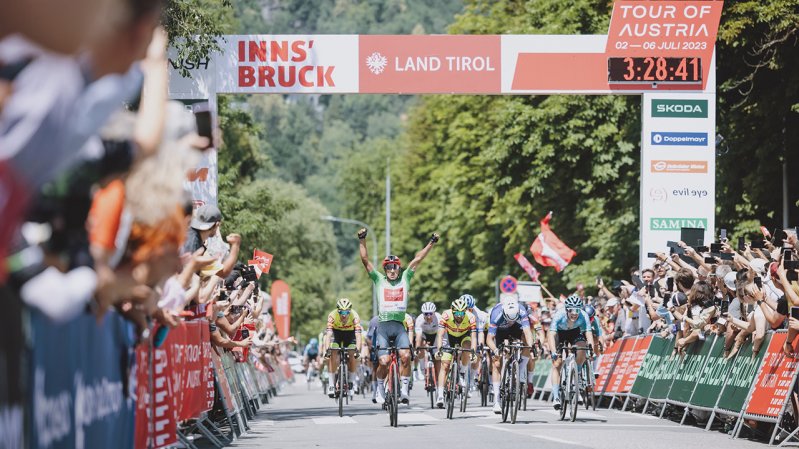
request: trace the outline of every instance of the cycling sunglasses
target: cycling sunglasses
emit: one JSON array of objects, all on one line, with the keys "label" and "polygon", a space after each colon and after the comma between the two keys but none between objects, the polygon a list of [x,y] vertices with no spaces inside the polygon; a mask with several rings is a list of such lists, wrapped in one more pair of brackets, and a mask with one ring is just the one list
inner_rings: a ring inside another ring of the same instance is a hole
[{"label": "cycling sunglasses", "polygon": [[343,316],[349,315],[351,311],[349,310],[340,310],[337,312],[341,315],[345,315]]},{"label": "cycling sunglasses", "polygon": [[425,311],[424,316],[433,316],[434,314],[434,312],[426,312]]},{"label": "cycling sunglasses", "polygon": [[384,267],[386,271],[393,270],[399,270],[399,268],[400,268],[398,264],[391,263],[386,265]]},{"label": "cycling sunglasses", "polygon": [[466,312],[464,311],[454,311],[453,314],[454,317],[461,317],[465,316]]}]

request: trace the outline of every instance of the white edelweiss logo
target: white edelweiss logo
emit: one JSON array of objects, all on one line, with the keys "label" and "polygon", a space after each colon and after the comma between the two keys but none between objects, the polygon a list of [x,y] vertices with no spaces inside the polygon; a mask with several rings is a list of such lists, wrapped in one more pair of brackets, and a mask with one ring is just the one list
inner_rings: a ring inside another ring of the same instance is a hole
[{"label": "white edelweiss logo", "polygon": [[378,52],[374,52],[366,58],[366,64],[371,72],[376,75],[378,75],[382,73],[387,65],[387,58]]}]

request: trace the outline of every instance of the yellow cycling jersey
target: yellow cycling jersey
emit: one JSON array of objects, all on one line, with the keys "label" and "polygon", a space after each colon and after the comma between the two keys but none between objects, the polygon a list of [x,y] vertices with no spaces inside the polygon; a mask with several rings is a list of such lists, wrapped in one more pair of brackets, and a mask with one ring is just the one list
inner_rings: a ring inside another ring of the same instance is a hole
[{"label": "yellow cycling jersey", "polygon": [[439,325],[439,329],[446,329],[448,334],[455,337],[459,337],[467,333],[467,332],[476,331],[476,318],[472,313],[467,311],[460,323],[456,323],[451,308],[442,313]]},{"label": "yellow cycling jersey", "polygon": [[329,331],[333,330],[346,331],[354,331],[358,333],[362,332],[362,327],[360,323],[360,319],[358,313],[353,310],[343,320],[337,309],[329,313],[327,321],[327,330]]},{"label": "yellow cycling jersey", "polygon": [[415,328],[415,324],[413,318],[410,314],[406,313],[403,322],[403,324],[406,330],[412,330]]}]

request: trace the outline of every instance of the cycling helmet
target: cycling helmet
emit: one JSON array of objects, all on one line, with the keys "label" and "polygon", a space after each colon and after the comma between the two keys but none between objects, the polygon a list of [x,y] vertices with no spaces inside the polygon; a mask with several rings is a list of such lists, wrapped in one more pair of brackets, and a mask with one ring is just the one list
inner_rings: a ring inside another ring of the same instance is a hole
[{"label": "cycling helmet", "polygon": [[342,298],[337,301],[336,306],[338,310],[349,310],[352,308],[352,304],[350,300],[346,298]]},{"label": "cycling helmet", "polygon": [[589,304],[586,304],[583,309],[591,320],[595,317],[596,312],[595,307]]},{"label": "cycling helmet", "polygon": [[433,313],[436,311],[436,307],[434,303],[430,302],[425,302],[421,307],[421,311],[424,313]]},{"label": "cycling helmet", "polygon": [[475,307],[475,299],[472,295],[468,294],[463,294],[459,299],[463,300],[466,304],[468,309],[471,309]]},{"label": "cycling helmet", "polygon": [[565,307],[567,310],[572,309],[583,309],[583,302],[581,298],[575,294],[571,294],[565,301]]},{"label": "cycling helmet", "polygon": [[385,270],[386,265],[391,264],[396,264],[401,268],[402,266],[401,261],[399,257],[394,255],[389,255],[384,258],[382,264],[382,265]]},{"label": "cycling helmet", "polygon": [[507,300],[502,303],[502,308],[504,317],[509,321],[514,321],[519,318],[520,310],[519,302],[516,300]]},{"label": "cycling helmet", "polygon": [[311,338],[309,341],[309,345],[313,347],[317,346],[318,344],[318,340],[315,338]]},{"label": "cycling helmet", "polygon": [[453,312],[465,312],[467,308],[467,306],[466,301],[465,301],[461,298],[459,298],[452,302],[451,308]]}]

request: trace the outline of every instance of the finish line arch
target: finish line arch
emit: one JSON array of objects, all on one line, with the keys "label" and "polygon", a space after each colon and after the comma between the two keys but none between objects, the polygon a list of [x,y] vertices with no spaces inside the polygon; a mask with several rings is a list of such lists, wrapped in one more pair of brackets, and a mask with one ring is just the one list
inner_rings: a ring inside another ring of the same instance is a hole
[{"label": "finish line arch", "polygon": [[[674,1],[616,0],[614,4],[608,35],[227,35],[218,42],[221,50],[203,61],[179,61],[171,48],[169,98],[192,102],[206,100],[214,111],[217,94],[457,94],[480,95],[641,95],[642,103],[639,261],[643,267],[647,253],[661,250],[670,241],[680,240],[680,228],[703,228],[705,242],[715,240],[715,121],[716,111],[715,42],[723,1]],[[210,150],[194,176],[187,180],[198,203],[216,202],[216,153]],[[193,76],[183,79],[178,70],[187,69]]]}]

